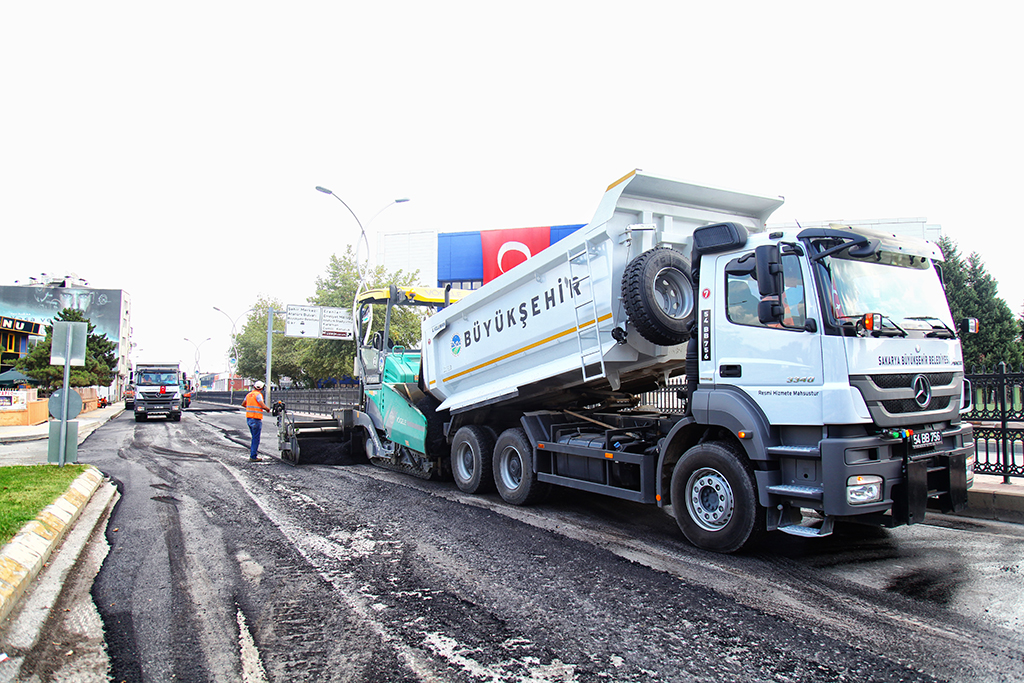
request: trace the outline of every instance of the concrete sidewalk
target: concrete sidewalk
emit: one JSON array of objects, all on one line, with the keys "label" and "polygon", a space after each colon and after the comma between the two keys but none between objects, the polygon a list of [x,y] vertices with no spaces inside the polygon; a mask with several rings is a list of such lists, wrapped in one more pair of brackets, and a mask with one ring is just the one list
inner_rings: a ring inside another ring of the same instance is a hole
[{"label": "concrete sidewalk", "polygon": [[[9,659],[0,663],[0,681],[13,680],[17,675],[26,654],[33,649],[44,624],[61,594],[65,579],[80,560],[89,541],[105,522],[116,499],[116,488],[94,467],[90,467],[69,486],[68,490],[31,521],[8,543],[0,549],[0,633],[4,634],[0,646]],[[0,466],[47,464],[49,427],[45,422],[35,426],[0,427]],[[124,412],[123,402],[83,414],[79,419],[79,445],[100,426]],[[102,647],[92,648],[103,655]]]},{"label": "concrete sidewalk", "polygon": [[[81,414],[77,419],[79,423],[79,444],[98,427],[121,414],[125,408],[123,402],[118,402],[103,408],[94,410]],[[47,439],[49,432],[48,422],[44,422],[38,425],[28,426],[0,426],[0,444],[13,444]],[[1,461],[0,464],[9,464]]]}]

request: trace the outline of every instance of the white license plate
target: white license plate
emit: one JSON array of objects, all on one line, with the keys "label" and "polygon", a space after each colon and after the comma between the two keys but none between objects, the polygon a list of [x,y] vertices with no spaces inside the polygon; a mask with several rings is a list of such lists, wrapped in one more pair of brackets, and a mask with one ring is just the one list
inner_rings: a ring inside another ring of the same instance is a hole
[{"label": "white license plate", "polygon": [[913,448],[928,448],[942,444],[942,436],[940,431],[922,431],[911,434],[911,444]]}]

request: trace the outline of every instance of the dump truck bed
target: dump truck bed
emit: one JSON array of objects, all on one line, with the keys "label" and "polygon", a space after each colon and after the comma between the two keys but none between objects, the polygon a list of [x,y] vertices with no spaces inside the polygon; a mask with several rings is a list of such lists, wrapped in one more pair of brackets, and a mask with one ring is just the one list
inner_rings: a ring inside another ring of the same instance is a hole
[{"label": "dump truck bed", "polygon": [[[521,404],[541,400],[545,409],[587,401],[587,389],[597,396],[603,391],[643,391],[671,375],[683,373],[685,345],[657,345],[638,335],[621,302],[622,275],[632,260],[657,246],[669,246],[688,259],[693,228],[731,220],[752,232],[763,231],[766,218],[783,200],[688,184],[632,172],[609,187],[590,223],[423,322],[423,382],[427,390],[442,402],[441,408],[458,412],[493,403]],[[692,299],[692,291],[678,294]]]}]

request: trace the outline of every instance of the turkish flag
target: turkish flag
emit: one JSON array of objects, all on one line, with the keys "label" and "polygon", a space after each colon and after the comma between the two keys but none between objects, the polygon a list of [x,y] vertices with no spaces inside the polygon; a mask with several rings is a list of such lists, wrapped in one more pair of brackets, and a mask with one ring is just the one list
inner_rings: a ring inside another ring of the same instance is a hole
[{"label": "turkish flag", "polygon": [[483,259],[483,282],[486,283],[513,268],[550,245],[550,227],[535,227],[500,230],[481,231],[481,240]]}]

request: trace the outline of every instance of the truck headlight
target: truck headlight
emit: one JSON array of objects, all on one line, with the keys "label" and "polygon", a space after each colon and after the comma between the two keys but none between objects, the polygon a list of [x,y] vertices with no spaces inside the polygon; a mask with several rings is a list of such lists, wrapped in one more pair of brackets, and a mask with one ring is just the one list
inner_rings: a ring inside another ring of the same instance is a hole
[{"label": "truck headlight", "polygon": [[847,502],[851,505],[858,505],[880,501],[882,497],[883,480],[881,476],[870,475],[868,476],[852,476],[847,479]]},{"label": "truck headlight", "polygon": [[967,488],[971,488],[973,484],[976,461],[976,454],[972,453],[966,457],[966,480]]}]

